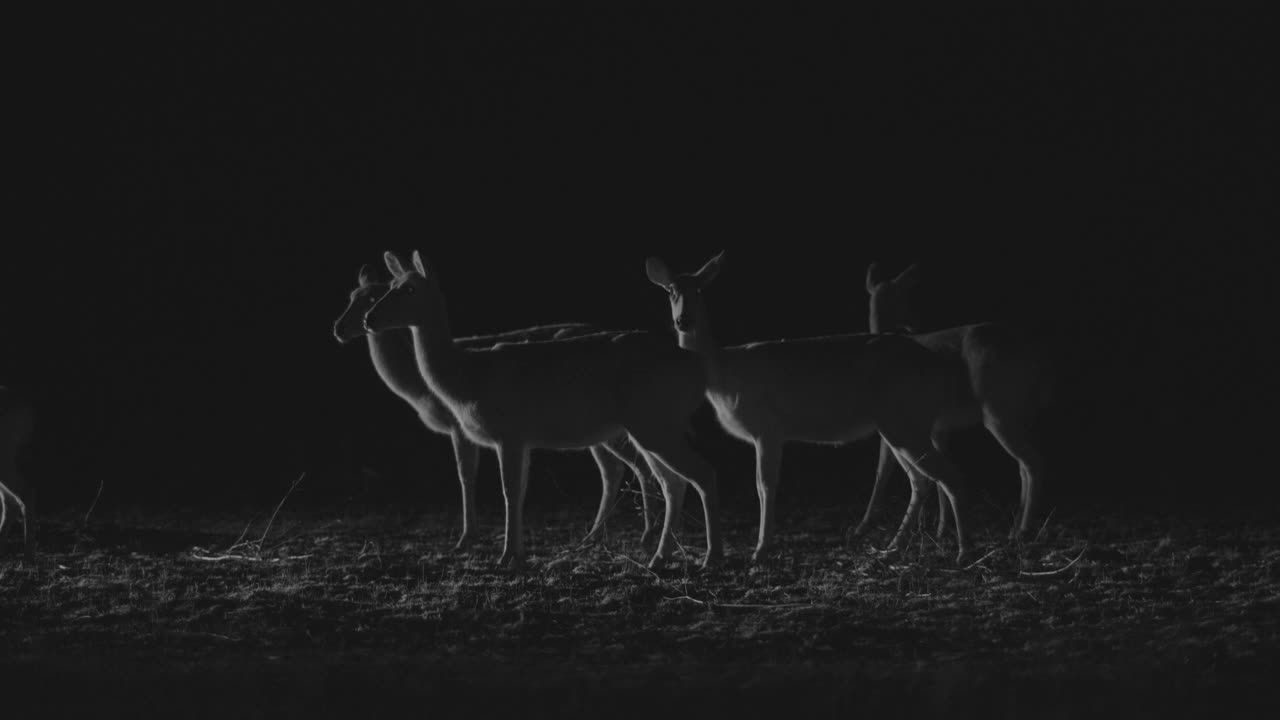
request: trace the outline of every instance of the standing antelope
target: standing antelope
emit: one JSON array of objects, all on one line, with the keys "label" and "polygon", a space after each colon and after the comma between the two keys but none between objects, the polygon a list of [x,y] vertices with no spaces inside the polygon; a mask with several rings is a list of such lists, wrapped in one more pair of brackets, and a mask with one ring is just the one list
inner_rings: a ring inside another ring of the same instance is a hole
[{"label": "standing antelope", "polygon": [[[455,548],[461,549],[472,543],[476,537],[475,484],[479,460],[479,446],[467,438],[454,415],[441,398],[431,391],[418,369],[411,334],[405,330],[365,332],[364,315],[390,288],[366,265],[360,269],[357,287],[350,293],[348,305],[334,324],[334,336],[343,344],[366,335],[371,360],[378,375],[391,391],[410,405],[430,432],[450,436],[462,495],[463,530]],[[600,471],[603,488],[600,505],[594,522],[585,542],[591,542],[603,536],[606,521],[617,505],[617,496],[625,469],[629,468],[639,480],[643,505],[644,527],[641,543],[646,543],[652,532],[652,517],[643,472],[630,460],[621,454],[626,439],[609,440],[614,446],[613,453],[595,445],[589,449]],[[570,337],[599,331],[593,326],[579,322],[534,327],[500,334],[458,338],[454,342],[461,347],[477,348],[490,347],[500,342],[519,342]]]},{"label": "standing antelope", "polygon": [[[918,282],[918,271],[914,264],[895,277],[887,279],[877,264],[872,263],[867,270],[866,289],[870,296],[870,328],[872,332],[895,331],[914,333],[913,338],[950,368],[949,407],[940,415],[935,435],[939,448],[946,431],[983,425],[1018,464],[1021,481],[1020,507],[1009,536],[1013,539],[1028,533],[1037,509],[1040,482],[1045,474],[1045,462],[1029,431],[1033,419],[1048,401],[1051,380],[1044,351],[1009,326],[990,322],[961,326],[920,334],[918,318],[911,296]],[[865,515],[854,534],[864,533],[892,468],[886,460],[887,448],[883,443],[874,486]],[[944,534],[948,515],[945,496],[939,496],[938,535]]]},{"label": "standing antelope", "polygon": [[659,481],[667,502],[662,533],[650,567],[662,566],[674,550],[674,533],[684,482],[692,482],[703,501],[707,546],[703,567],[716,563],[722,556],[716,472],[688,443],[692,415],[702,401],[707,379],[697,356],[675,347],[659,334],[636,331],[602,334],[541,343],[501,344],[489,349],[459,347],[452,339],[444,299],[435,274],[428,271],[415,250],[412,269],[405,269],[397,256],[388,251],[383,257],[394,278],[387,293],[365,314],[364,323],[370,332],[410,328],[418,367],[429,389],[443,401],[470,442],[493,448],[498,456],[506,510],[504,550],[499,562],[514,568],[525,560],[522,513],[531,448],[570,449],[596,446],[628,436]]},{"label": "standing antelope", "polygon": [[721,347],[709,332],[710,318],[702,293],[720,272],[724,256],[722,251],[695,273],[675,275],[658,257],[646,260],[648,279],[668,293],[671,314],[681,347],[696,351],[706,364],[709,379],[707,394],[725,431],[755,447],[757,489],[760,508],[759,531],[754,558],[759,559],[770,548],[774,527],[774,510],[784,443],[791,441],[840,445],[879,432],[912,480],[912,499],[908,514],[891,547],[897,547],[918,507],[920,490],[927,479],[938,483],[956,509],[959,556],[962,560],[968,549],[963,515],[965,496],[964,478],[931,446],[931,435],[948,386],[938,359],[907,336],[863,334],[834,335]]},{"label": "standing antelope", "polygon": [[0,531],[4,527],[7,517],[7,500],[12,498],[20,513],[23,525],[23,539],[26,546],[28,521],[26,506],[18,493],[26,493],[28,487],[17,468],[17,455],[30,437],[33,425],[33,414],[30,404],[5,387],[0,386]]}]

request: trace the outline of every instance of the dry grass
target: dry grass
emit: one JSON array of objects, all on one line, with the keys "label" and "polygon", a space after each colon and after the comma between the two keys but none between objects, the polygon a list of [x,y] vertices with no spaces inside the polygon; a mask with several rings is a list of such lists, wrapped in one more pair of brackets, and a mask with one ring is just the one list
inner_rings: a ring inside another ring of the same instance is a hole
[{"label": "dry grass", "polygon": [[[733,714],[742,709],[787,711],[801,697],[821,716],[879,710],[926,716],[966,709],[996,717],[1108,715],[1180,717],[1230,697],[1277,702],[1269,677],[1280,654],[1280,523],[1189,522],[1180,518],[1057,518],[1032,548],[986,539],[984,560],[964,569],[953,564],[953,548],[920,534],[902,556],[888,559],[844,535],[858,508],[794,509],[780,520],[782,551],[760,567],[745,562],[755,530],[751,517],[728,517],[729,560],[723,568],[699,572],[694,556],[657,574],[645,570],[637,519],[620,516],[608,547],[575,548],[585,529],[577,512],[530,518],[532,568],[516,576],[494,569],[500,543],[498,518],[481,517],[490,535],[473,553],[453,553],[454,514],[279,512],[266,532],[267,518],[158,517],[100,513],[86,531],[73,515],[44,519],[36,561],[25,561],[12,534],[0,543],[0,682],[24,689],[55,680],[78,688],[75,693],[5,695],[62,712],[88,710],[111,701],[210,717],[361,712],[405,698],[430,705],[434,716],[451,716],[443,700],[473,702],[466,716],[517,708],[525,717],[596,712],[629,717],[681,707]],[[697,524],[691,521],[682,537],[701,546]]]}]

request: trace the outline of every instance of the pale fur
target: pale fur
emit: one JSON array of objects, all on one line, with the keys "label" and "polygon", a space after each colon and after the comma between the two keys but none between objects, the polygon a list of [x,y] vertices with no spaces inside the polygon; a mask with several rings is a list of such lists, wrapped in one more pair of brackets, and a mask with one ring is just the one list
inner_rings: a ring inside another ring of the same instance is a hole
[{"label": "pale fur", "polygon": [[[1052,379],[1045,351],[1008,326],[991,322],[959,326],[920,334],[913,304],[918,272],[914,264],[893,278],[883,277],[875,263],[868,267],[866,288],[870,296],[870,325],[872,332],[897,331],[916,333],[910,337],[936,356],[948,369],[947,404],[935,428],[935,444],[942,448],[945,432],[983,425],[1019,466],[1022,496],[1010,535],[1014,538],[1028,534],[1036,517],[1043,478],[1047,472],[1046,461],[1029,431],[1032,422],[1048,401]],[[886,447],[882,446],[874,487],[864,517],[855,532],[859,534],[865,531],[893,467],[885,462]],[[944,533],[948,516],[945,496],[939,496],[939,534]]]},{"label": "pale fur", "polygon": [[[366,333],[363,322],[364,314],[389,288],[364,267],[359,274],[357,288],[351,292],[347,307],[335,322],[334,335],[342,343],[365,335],[373,367],[386,386],[415,410],[423,424],[434,433],[447,436],[451,440],[462,498],[463,528],[457,547],[462,548],[471,544],[476,537],[475,492],[480,447],[468,439],[446,404],[432,392],[419,372],[410,332],[403,329]],[[595,520],[584,542],[591,542],[604,537],[606,521],[618,504],[617,499],[625,469],[630,469],[638,478],[643,502],[644,528],[641,542],[646,543],[652,531],[652,516],[643,472],[625,452],[625,440],[610,441],[613,447],[593,446],[590,451],[601,474],[602,496]],[[458,338],[454,342],[463,347],[491,347],[497,344],[565,338],[598,332],[599,328],[583,323],[560,323],[494,334]]]},{"label": "pale fur", "polygon": [[384,259],[395,278],[390,291],[366,314],[365,325],[373,332],[409,326],[412,332],[419,369],[429,388],[447,404],[468,440],[497,451],[507,512],[502,563],[515,566],[525,561],[522,514],[530,449],[575,449],[610,443],[628,436],[658,479],[667,500],[663,529],[651,566],[661,565],[673,552],[678,501],[673,501],[673,489],[685,481],[692,482],[702,497],[708,538],[704,566],[716,562],[722,554],[715,470],[688,445],[691,415],[701,403],[707,382],[700,361],[659,335],[635,331],[600,334],[557,341],[499,345],[488,349],[459,347],[452,340],[444,300],[434,273],[429,272],[415,250],[412,269],[406,270],[394,254],[387,252]]},{"label": "pale fur", "polygon": [[[943,371],[935,357],[908,338],[890,335],[852,334],[754,343],[722,348],[709,332],[709,315],[701,292],[719,273],[724,253],[719,254],[695,273],[676,275],[659,258],[648,258],[646,268],[650,281],[667,291],[680,346],[696,351],[706,362],[709,379],[707,395],[725,431],[755,447],[756,479],[760,511],[756,559],[771,548],[775,522],[775,504],[784,444],[789,441],[841,445],[879,432],[913,481],[913,506],[917,501],[919,487],[929,479],[940,485],[963,516],[965,493],[963,478],[930,444],[931,430],[938,418],[947,388]],[[967,539],[963,520],[955,525],[961,556],[967,551]],[[904,524],[894,542],[896,548],[906,528]]]}]

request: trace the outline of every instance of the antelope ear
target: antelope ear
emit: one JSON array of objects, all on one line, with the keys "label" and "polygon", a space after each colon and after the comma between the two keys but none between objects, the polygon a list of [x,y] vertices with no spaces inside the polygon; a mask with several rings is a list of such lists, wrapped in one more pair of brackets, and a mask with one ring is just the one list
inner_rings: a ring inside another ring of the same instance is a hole
[{"label": "antelope ear", "polygon": [[361,266],[358,276],[358,283],[360,287],[366,287],[372,284],[377,284],[380,280],[376,267],[371,267],[368,263]]},{"label": "antelope ear", "polygon": [[722,250],[699,269],[694,275],[698,282],[700,288],[704,288],[710,284],[718,275],[722,267],[725,255],[725,251]]},{"label": "antelope ear", "polygon": [[919,281],[920,272],[918,267],[918,263],[913,263],[893,280],[894,284],[904,288],[911,288],[917,285]]},{"label": "antelope ear", "polygon": [[873,293],[878,286],[882,284],[885,280],[883,271],[877,262],[873,262],[867,267],[866,280],[866,289],[869,293]]},{"label": "antelope ear", "polygon": [[387,250],[384,254],[384,261],[388,269],[396,280],[407,274],[400,260],[395,254]]},{"label": "antelope ear", "polygon": [[417,271],[420,274],[424,277],[428,275],[425,264],[419,251],[415,249],[412,255],[412,262],[414,267]]},{"label": "antelope ear", "polygon": [[674,284],[675,279],[673,274],[665,263],[660,259],[656,257],[648,257],[645,262],[646,273],[650,282],[666,290]]}]

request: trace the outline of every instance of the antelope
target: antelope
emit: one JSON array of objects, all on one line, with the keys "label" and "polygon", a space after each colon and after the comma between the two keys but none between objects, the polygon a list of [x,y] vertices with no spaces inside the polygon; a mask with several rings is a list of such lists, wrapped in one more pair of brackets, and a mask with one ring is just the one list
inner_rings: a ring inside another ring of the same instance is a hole
[{"label": "antelope", "polygon": [[[451,438],[462,499],[463,531],[454,549],[463,549],[471,545],[476,537],[475,484],[478,468],[480,447],[466,437],[453,413],[439,396],[432,392],[419,372],[410,333],[405,330],[365,332],[363,315],[391,288],[365,264],[359,271],[357,287],[350,293],[347,307],[335,322],[333,332],[338,342],[346,344],[363,335],[367,340],[371,361],[379,377],[390,390],[412,407],[428,430]],[[629,469],[639,479],[645,525],[640,543],[647,543],[653,531],[649,494],[645,487],[645,476],[631,459],[622,454],[626,443],[620,438],[612,441],[614,453],[600,446],[591,446],[590,452],[600,472],[603,487],[601,500],[593,525],[583,543],[595,542],[604,536],[606,520],[617,506],[617,497],[625,469]],[[559,339],[596,332],[599,328],[583,323],[562,323],[535,327],[498,334],[458,338],[454,342],[461,347],[483,348],[506,342],[527,342],[542,339]]]},{"label": "antelope", "polygon": [[17,455],[30,437],[34,423],[32,409],[29,403],[5,387],[0,386],[0,531],[7,521],[7,500],[11,499],[18,509],[22,520],[24,546],[27,546],[28,532],[27,507],[18,492],[26,493],[27,485],[17,468]]},{"label": "antelope", "polygon": [[896,550],[918,508],[920,491],[926,481],[936,482],[955,507],[959,561],[965,558],[968,548],[964,515],[966,492],[964,477],[931,445],[931,435],[948,386],[938,359],[910,338],[901,335],[849,334],[760,342],[722,348],[709,330],[711,320],[703,293],[720,272],[725,255],[722,251],[693,274],[676,274],[658,257],[646,259],[647,278],[667,293],[679,346],[696,352],[705,364],[708,376],[707,395],[723,428],[731,435],[754,446],[759,514],[758,538],[752,560],[760,560],[771,547],[783,448],[788,441],[835,445],[851,442],[878,432],[913,482],[909,513],[890,547]]},{"label": "antelope", "polygon": [[[1010,327],[989,321],[920,334],[918,315],[910,299],[918,283],[918,268],[913,264],[895,277],[887,277],[875,262],[867,268],[866,289],[870,296],[870,329],[872,333],[890,331],[912,333],[911,337],[950,368],[949,404],[935,428],[935,446],[945,449],[944,432],[983,425],[1018,465],[1021,482],[1020,504],[1009,539],[1025,537],[1036,514],[1040,482],[1045,474],[1045,460],[1028,431],[1032,420],[1049,400],[1052,381],[1044,352]],[[864,517],[854,534],[865,533],[892,467],[886,460],[887,446],[882,443],[875,482]],[[938,536],[945,534],[948,515],[946,497],[939,494]]]},{"label": "antelope", "polygon": [[502,344],[487,349],[461,347],[453,341],[442,291],[435,273],[428,270],[416,249],[408,270],[393,252],[383,254],[393,278],[389,289],[364,315],[364,325],[372,333],[408,327],[411,332],[418,369],[429,388],[452,412],[463,435],[473,443],[493,449],[497,453],[505,503],[505,533],[500,565],[512,569],[524,565],[523,508],[531,448],[564,450],[599,446],[616,455],[615,441],[628,437],[661,485],[666,504],[663,527],[650,567],[660,568],[671,556],[685,482],[692,483],[702,499],[707,543],[702,568],[718,563],[723,553],[719,524],[719,503],[715,469],[688,444],[692,416],[701,403],[707,380],[698,357],[674,346],[660,334],[637,331],[606,333],[546,342]]}]

